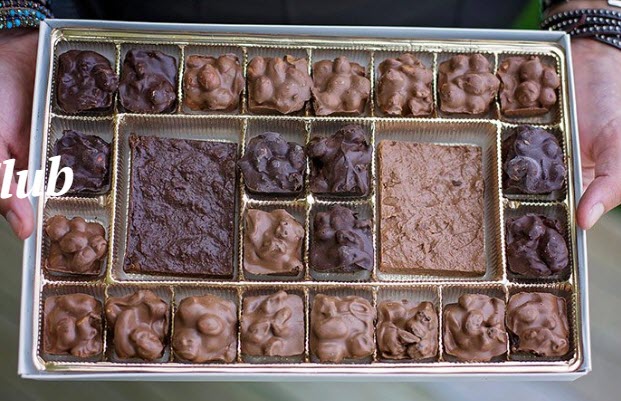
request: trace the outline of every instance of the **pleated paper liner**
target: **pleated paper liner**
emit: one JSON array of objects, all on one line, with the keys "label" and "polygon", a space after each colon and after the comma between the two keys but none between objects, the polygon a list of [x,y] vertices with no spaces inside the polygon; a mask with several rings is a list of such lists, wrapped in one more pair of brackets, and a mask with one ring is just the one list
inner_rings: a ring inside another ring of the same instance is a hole
[{"label": "pleated paper liner", "polygon": [[[376,336],[379,323],[379,306],[384,302],[407,302],[406,308],[412,308],[416,307],[423,302],[429,302],[433,304],[438,321],[438,336],[441,337],[440,322],[440,314],[442,310],[441,299],[441,291],[439,286],[429,285],[409,284],[397,287],[395,286],[389,287],[378,287],[376,299],[378,315],[376,321]],[[406,359],[397,360],[393,359],[382,358],[378,348],[376,360],[380,362],[400,364],[405,363],[420,363],[437,362],[440,351],[441,338],[437,338],[438,344],[438,353],[432,357],[418,360]]]},{"label": "pleated paper liner", "polygon": [[78,113],[68,113],[61,109],[57,101],[57,85],[56,81],[58,70],[58,57],[64,53],[72,50],[87,51],[93,51],[105,57],[110,63],[112,70],[117,71],[117,47],[112,43],[86,42],[59,40],[55,45],[52,71],[51,104],[51,109],[53,113],[60,115],[86,117],[111,117],[115,111],[118,92],[113,95],[111,107],[101,110],[86,111]]},{"label": "pleated paper liner", "polygon": [[[98,199],[64,198],[51,198],[47,200],[44,210],[42,228],[43,238],[42,263],[43,277],[47,280],[54,281],[83,282],[87,281],[92,282],[102,282],[106,272],[109,267],[111,242],[110,241],[111,221],[109,211]],[[108,242],[108,250],[104,258],[100,263],[100,273],[96,275],[64,274],[62,273],[49,271],[47,268],[50,246],[50,240],[45,232],[45,228],[49,219],[58,215],[63,216],[70,220],[75,217],[81,217],[89,223],[96,223],[102,226],[105,231],[105,238]]]},{"label": "pleated paper liner", "polygon": [[[128,216],[131,197],[130,189],[131,171],[131,152],[128,139],[133,134],[140,136],[148,136],[194,140],[227,142],[240,144],[243,138],[242,129],[242,121],[231,118],[212,118],[208,116],[161,116],[153,117],[138,115],[134,116],[124,115],[119,120],[117,144],[117,184],[115,190],[114,225],[111,281],[192,281],[198,278],[190,277],[129,273],[124,270],[124,262],[128,232]],[[237,191],[234,224],[236,230],[233,234],[235,240],[233,246],[234,253],[232,262],[233,274],[231,278],[222,278],[222,280],[233,280],[237,274],[236,269],[239,249],[237,228],[239,224],[239,193]],[[238,145],[238,158],[241,151]]]},{"label": "pleated paper liner", "polygon": [[[573,282],[573,271],[576,266],[575,259],[575,245],[570,233],[569,213],[565,204],[560,203],[556,204],[540,203],[528,203],[506,202],[504,212],[504,221],[503,230],[506,230],[506,225],[509,218],[518,218],[530,214],[542,215],[559,221],[561,228],[560,233],[565,239],[569,253],[568,258],[568,266],[560,272],[547,277],[529,277],[515,273],[510,269],[506,260],[506,245],[502,248],[505,255],[505,262],[507,265],[507,278],[512,282],[531,284],[542,284],[554,282],[565,281]],[[506,242],[506,234],[504,237]]]},{"label": "pleated paper liner", "polygon": [[[106,350],[106,322],[104,308],[105,301],[104,296],[105,287],[98,283],[72,283],[64,282],[62,283],[48,283],[43,287],[41,295],[41,303],[39,307],[38,324],[40,329],[38,335],[38,351],[40,358],[47,362],[56,363],[96,363],[103,360]],[[53,296],[69,295],[79,293],[89,295],[93,297],[101,303],[102,316],[101,317],[101,333],[103,344],[102,353],[86,358],[81,358],[70,354],[64,355],[59,355],[46,353],[44,347],[45,320],[44,311],[45,300]]]},{"label": "pleated paper liner", "polygon": [[[484,182],[484,220],[483,224],[484,236],[484,250],[486,257],[486,271],[484,275],[476,277],[467,277],[455,272],[449,272],[445,275],[429,274],[395,273],[385,273],[378,267],[378,278],[382,281],[484,281],[499,280],[503,278],[502,248],[501,237],[501,201],[498,174],[497,125],[492,122],[474,120],[470,121],[462,120],[440,121],[430,119],[419,120],[415,126],[405,119],[391,119],[377,122],[375,128],[376,146],[387,140],[414,143],[431,143],[448,146],[457,145],[468,145],[480,147],[482,151],[482,170]],[[377,204],[377,210],[378,266],[381,266],[381,232],[382,228],[380,195],[378,191]],[[377,184],[379,188],[381,166],[377,160]],[[412,207],[417,207],[414,193]]]},{"label": "pleated paper liner", "polygon": [[156,284],[142,284],[138,285],[129,284],[113,285],[107,286],[105,291],[106,301],[112,298],[123,297],[133,294],[140,290],[150,290],[167,304],[167,315],[168,317],[167,334],[164,338],[164,348],[162,356],[152,361],[146,361],[138,357],[126,359],[118,356],[115,349],[113,328],[108,325],[106,360],[113,363],[132,364],[141,364],[145,363],[154,364],[163,364],[171,361],[171,343],[172,309],[174,297],[174,293],[172,288],[167,286]]}]

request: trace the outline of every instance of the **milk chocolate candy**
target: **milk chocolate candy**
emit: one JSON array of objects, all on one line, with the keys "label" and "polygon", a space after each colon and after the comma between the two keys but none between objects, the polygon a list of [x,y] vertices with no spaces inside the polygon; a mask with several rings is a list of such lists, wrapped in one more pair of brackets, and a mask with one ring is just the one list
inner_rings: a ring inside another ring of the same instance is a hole
[{"label": "milk chocolate candy", "polygon": [[345,57],[338,57],[333,60],[323,60],[313,64],[313,87],[312,91],[314,108],[316,116],[325,116],[334,114],[359,115],[364,112],[370,93],[370,81],[366,76],[366,68],[357,63],[351,62]]},{"label": "milk chocolate candy", "polygon": [[232,111],[238,108],[240,101],[240,96],[244,87],[244,80],[240,63],[236,55],[226,54],[218,57],[195,55],[190,55],[186,60],[186,64],[183,83],[184,87],[184,104],[192,110],[213,111]]},{"label": "milk chocolate candy", "polygon": [[391,116],[429,116],[433,111],[433,97],[432,86],[433,74],[430,68],[428,68],[412,54],[407,53],[395,58],[389,58],[381,62],[379,66],[379,75],[377,93],[378,108],[384,113]]}]

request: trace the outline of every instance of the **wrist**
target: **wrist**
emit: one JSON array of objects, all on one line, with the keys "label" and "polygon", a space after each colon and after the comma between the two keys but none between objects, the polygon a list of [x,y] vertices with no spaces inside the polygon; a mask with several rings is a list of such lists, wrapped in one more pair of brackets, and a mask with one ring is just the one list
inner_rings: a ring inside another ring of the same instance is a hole
[{"label": "wrist", "polygon": [[580,9],[609,9],[619,11],[621,11],[621,8],[609,5],[608,0],[571,0],[556,4],[555,4],[547,9],[544,13],[544,17],[552,15],[565,11]]}]

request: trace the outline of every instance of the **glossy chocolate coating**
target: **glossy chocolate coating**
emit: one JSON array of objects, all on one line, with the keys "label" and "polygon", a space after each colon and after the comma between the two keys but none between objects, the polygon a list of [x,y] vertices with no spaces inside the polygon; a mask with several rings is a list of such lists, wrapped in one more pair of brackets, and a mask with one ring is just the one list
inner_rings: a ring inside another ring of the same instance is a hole
[{"label": "glossy chocolate coating", "polygon": [[562,189],[566,173],[563,153],[558,141],[553,134],[540,128],[528,126],[518,126],[502,143],[504,182],[505,189],[512,189],[528,194],[545,194]]},{"label": "glossy chocolate coating", "polygon": [[275,356],[284,357],[300,355],[304,353],[305,332],[304,327],[304,310],[303,301],[300,296],[280,291],[274,294],[249,297],[245,297],[243,301],[241,328],[241,350],[244,355],[257,356]]},{"label": "glossy chocolate coating", "polygon": [[230,53],[218,57],[195,55],[191,55],[187,58],[183,82],[184,86],[184,104],[192,110],[213,111],[232,111],[238,108],[242,91],[245,83],[242,73],[242,69],[238,57]]},{"label": "glossy chocolate coating", "polygon": [[372,224],[371,220],[360,219],[357,212],[339,205],[335,205],[325,212],[317,212],[314,218],[310,256],[310,262],[313,269],[322,272],[337,272],[348,273],[363,270],[373,270]]},{"label": "glossy chocolate coating", "polygon": [[507,261],[509,269],[515,273],[529,277],[547,277],[560,272],[568,267],[568,249],[559,221],[540,215],[528,214],[522,217],[507,219],[506,241],[507,245]]},{"label": "glossy chocolate coating", "polygon": [[204,296],[192,296],[185,298],[180,302],[175,315],[174,328],[174,334],[172,340],[172,346],[176,356],[193,363],[203,363],[217,361],[230,363],[234,361],[237,353],[237,320],[236,305],[232,302],[209,294]]},{"label": "glossy chocolate coating", "polygon": [[103,349],[102,303],[92,296],[81,293],[46,297],[44,303],[43,342],[44,353],[58,355],[71,355],[81,358],[88,358],[100,354]]},{"label": "glossy chocolate coating", "polygon": [[512,350],[529,353],[539,356],[552,357],[560,357],[566,355],[569,351],[569,328],[566,303],[565,299],[548,293],[527,293],[523,292],[512,296],[509,301],[506,322],[508,330],[512,333]]},{"label": "glossy chocolate coating", "polygon": [[250,111],[254,113],[267,113],[275,111],[284,114],[294,113],[303,109],[306,103],[311,97],[312,81],[308,73],[308,61],[304,58],[297,58],[287,55],[282,58],[276,57],[272,58],[258,56],[253,58],[247,67],[248,89],[248,106]]},{"label": "glossy chocolate coating", "polygon": [[45,266],[46,270],[56,273],[76,275],[100,275],[102,263],[108,249],[108,244],[106,240],[104,227],[97,223],[89,223],[79,216],[70,220],[63,216],[57,215],[47,220],[45,227],[45,233],[50,240],[49,251]]},{"label": "glossy chocolate coating", "polygon": [[443,340],[446,353],[466,361],[488,361],[507,352],[507,335],[504,324],[505,314],[505,303],[500,299],[479,294],[466,294],[459,297],[458,303],[447,305],[444,310],[444,331]]},{"label": "glossy chocolate coating", "polygon": [[132,157],[130,201],[128,219],[128,238],[125,259],[125,271],[146,274],[161,274],[185,276],[207,276],[230,277],[233,272],[233,257],[235,202],[237,145],[232,143],[164,138],[131,135],[129,139]]},{"label": "glossy chocolate coating", "polygon": [[[96,135],[86,135],[80,132],[69,130],[64,130],[61,138],[56,141],[54,148],[54,154],[61,157],[61,167],[70,167],[73,172],[73,182],[68,194],[100,194],[108,191],[110,180],[110,171],[111,145]],[[64,174],[59,177],[56,188],[60,189],[64,184],[65,175]]]},{"label": "glossy chocolate coating", "polygon": [[293,142],[287,142],[279,133],[271,132],[266,132],[251,139],[248,144],[244,156],[237,162],[243,175],[246,188],[252,193],[282,195],[298,194],[303,190],[304,182],[304,173],[306,166],[306,158],[303,146]]},{"label": "glossy chocolate coating", "polygon": [[556,89],[560,86],[560,79],[554,67],[542,63],[538,56],[516,56],[505,59],[500,65],[497,74],[501,81],[500,94],[501,110],[503,114],[511,117],[518,116],[533,116],[546,114],[557,101]]},{"label": "glossy chocolate coating", "polygon": [[431,69],[427,67],[412,54],[407,53],[395,58],[389,58],[380,63],[377,95],[378,107],[383,113],[393,116],[429,116],[433,111],[433,97],[432,86],[433,74]]},{"label": "glossy chocolate coating", "polygon": [[316,116],[323,116],[335,114],[361,115],[364,111],[370,94],[370,81],[366,76],[366,68],[354,62],[350,62],[346,57],[338,57],[333,60],[323,60],[313,64],[313,87],[312,91],[314,108]]},{"label": "glossy chocolate coating", "polygon": [[499,85],[499,80],[491,71],[491,67],[488,60],[481,54],[468,55],[456,55],[439,65],[439,79],[438,83],[440,99],[440,107],[443,112],[448,113],[482,114],[488,111],[498,91]]},{"label": "glossy chocolate coating", "polygon": [[134,293],[121,297],[111,297],[107,299],[105,309],[108,325],[111,331],[116,357],[123,359],[140,358],[147,361],[154,361],[163,355],[166,339],[169,329],[168,321],[169,317],[168,304],[150,290],[139,290]]},{"label": "glossy chocolate coating", "polygon": [[377,339],[380,358],[400,360],[404,359],[417,360],[435,357],[438,351],[438,315],[432,303],[428,302],[422,302],[418,304],[412,304],[405,300],[400,302],[394,301],[384,301],[379,304],[378,309]]},{"label": "glossy chocolate coating", "polygon": [[56,81],[57,89],[56,93],[58,105],[64,112],[73,114],[85,111],[94,111],[110,109],[112,105],[113,96],[118,87],[118,78],[107,58],[98,53],[91,51],[70,50],[60,55],[58,59],[58,67]]},{"label": "glossy chocolate coating", "polygon": [[303,226],[285,210],[279,209],[268,212],[256,209],[251,209],[247,211],[245,222],[244,251],[244,270],[249,273],[260,275],[296,275],[303,269],[302,254],[302,246],[305,232]]},{"label": "glossy chocolate coating", "polygon": [[311,323],[310,350],[312,355],[318,358],[320,362],[340,362],[344,359],[358,359],[371,356],[375,347],[373,339],[374,320],[377,314],[368,300],[358,296],[349,296],[341,297],[318,294],[314,298],[310,319]]},{"label": "glossy chocolate coating", "polygon": [[360,125],[346,125],[330,137],[315,137],[308,143],[306,151],[311,163],[310,189],[314,194],[327,194],[339,196],[363,196],[369,194],[370,168],[372,153],[368,134]]},{"label": "glossy chocolate coating", "polygon": [[140,113],[159,113],[172,112],[176,104],[177,98],[176,90],[177,64],[175,58],[158,51],[147,51],[134,49],[127,52],[122,68],[119,89],[120,100],[123,108],[131,112]]}]

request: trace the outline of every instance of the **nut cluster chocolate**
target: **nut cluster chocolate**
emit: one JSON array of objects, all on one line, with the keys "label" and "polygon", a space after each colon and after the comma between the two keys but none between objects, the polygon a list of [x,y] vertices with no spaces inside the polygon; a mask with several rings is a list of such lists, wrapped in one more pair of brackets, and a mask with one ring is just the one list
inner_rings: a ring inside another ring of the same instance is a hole
[{"label": "nut cluster chocolate", "polygon": [[47,220],[45,227],[45,232],[50,241],[48,255],[45,266],[47,271],[60,274],[92,276],[102,274],[102,262],[108,250],[108,244],[105,238],[105,228],[99,224],[86,222],[82,217],[75,217],[70,220],[63,216],[57,215]]},{"label": "nut cluster chocolate", "polygon": [[56,96],[58,105],[64,112],[72,114],[88,111],[96,111],[109,110],[112,106],[112,102],[119,83],[118,78],[108,59],[99,53],[92,51],[70,50],[58,56],[58,63],[56,81],[57,87]]},{"label": "nut cluster chocolate", "polygon": [[348,114],[359,115],[364,112],[370,93],[371,84],[366,75],[366,68],[342,56],[331,60],[323,60],[313,64],[313,86],[312,91],[315,114],[319,116],[324,116],[336,114]]},{"label": "nut cluster chocolate", "polygon": [[379,109],[384,113],[391,116],[429,116],[433,111],[433,94],[432,90],[433,72],[412,54],[407,53],[395,58],[389,58],[379,63],[379,76],[377,88],[377,99]]},{"label": "nut cluster chocolate", "polygon": [[242,74],[242,67],[236,55],[226,54],[218,57],[195,55],[187,56],[183,82],[184,94],[184,104],[192,110],[211,111],[232,111],[238,108],[245,81]]}]

